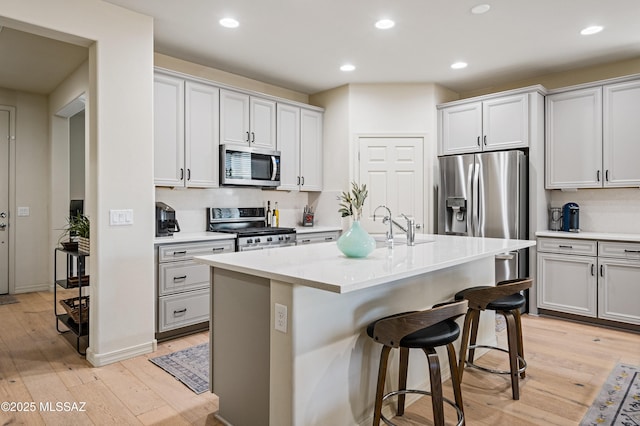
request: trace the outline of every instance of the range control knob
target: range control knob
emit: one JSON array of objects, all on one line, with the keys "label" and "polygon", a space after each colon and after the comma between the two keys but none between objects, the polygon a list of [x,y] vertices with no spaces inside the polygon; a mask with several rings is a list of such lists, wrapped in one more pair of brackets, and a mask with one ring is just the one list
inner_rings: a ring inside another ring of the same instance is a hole
[{"label": "range control knob", "polygon": [[260,238],[256,238],[255,241],[256,243],[260,243],[261,239],[260,241]]},{"label": "range control knob", "polygon": [[283,236],[279,236],[278,239],[279,241],[283,241],[284,239],[284,237]]},{"label": "range control knob", "polygon": [[267,240],[269,242],[273,241],[272,240],[272,237],[268,237]]},{"label": "range control knob", "polygon": [[253,243],[253,239],[250,238],[245,241],[249,244]]}]

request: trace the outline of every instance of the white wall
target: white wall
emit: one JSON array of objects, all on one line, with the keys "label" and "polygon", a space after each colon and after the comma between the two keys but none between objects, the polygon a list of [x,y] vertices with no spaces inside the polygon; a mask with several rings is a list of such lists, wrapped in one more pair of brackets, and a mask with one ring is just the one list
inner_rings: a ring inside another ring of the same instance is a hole
[{"label": "white wall", "polygon": [[[86,357],[93,365],[100,365],[154,350],[154,301],[153,254],[151,249],[153,242],[153,201],[152,137],[153,25],[152,19],[98,0],[23,0],[3,2],[0,23],[11,27],[89,46],[88,161],[87,212],[91,219],[91,301],[90,322],[91,344]],[[133,208],[135,225],[124,227],[109,227],[109,209]]]},{"label": "white wall", "polygon": [[314,201],[318,211],[327,216],[332,216],[338,225],[340,220],[336,198],[341,191],[349,189],[349,182],[356,179],[357,174],[355,158],[357,135],[409,135],[425,137],[424,157],[425,189],[425,214],[426,232],[433,232],[434,197],[436,146],[437,139],[435,106],[448,92],[431,83],[417,84],[353,84],[310,96],[310,102],[325,108],[324,148],[325,162],[324,170],[326,191]]}]

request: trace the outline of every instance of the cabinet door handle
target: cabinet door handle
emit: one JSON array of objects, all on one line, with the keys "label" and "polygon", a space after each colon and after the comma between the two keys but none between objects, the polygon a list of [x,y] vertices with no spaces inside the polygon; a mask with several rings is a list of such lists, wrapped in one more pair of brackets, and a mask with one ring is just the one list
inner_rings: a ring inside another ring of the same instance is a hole
[{"label": "cabinet door handle", "polygon": [[180,180],[182,181],[184,178],[184,170],[182,167],[180,170]]},{"label": "cabinet door handle", "polygon": [[251,132],[251,142],[254,143],[255,141],[255,133],[253,132]]},{"label": "cabinet door handle", "polygon": [[184,255],[188,252],[184,251],[174,251],[173,253],[174,257],[176,255]]},{"label": "cabinet door handle", "polygon": [[247,130],[246,135],[246,141],[249,142],[250,140],[249,130],[248,132]]},{"label": "cabinet door handle", "polygon": [[176,315],[186,313],[187,309],[188,308],[184,308],[179,310],[174,310],[174,315]]},{"label": "cabinet door handle", "polygon": [[213,252],[222,251],[224,250],[224,247],[214,247],[216,248],[212,248],[212,250]]},{"label": "cabinet door handle", "polygon": [[608,183],[609,179],[609,172],[608,168],[605,172],[605,179]]},{"label": "cabinet door handle", "polygon": [[478,136],[477,139],[477,145],[480,146],[480,136]]},{"label": "cabinet door handle", "polygon": [[305,180],[303,175],[301,178],[301,185],[304,186],[304,182]]},{"label": "cabinet door handle", "polygon": [[594,269],[595,265],[593,264],[591,264],[591,275],[594,276]]},{"label": "cabinet door handle", "polygon": [[185,280],[187,277],[187,275],[185,275],[183,276],[175,277],[173,278],[174,282],[177,281],[181,280]]},{"label": "cabinet door handle", "polygon": [[600,276],[603,277],[604,277],[604,265],[600,265]]},{"label": "cabinet door handle", "polygon": [[557,247],[562,248],[568,249],[572,249],[574,248],[570,245],[560,245]]},{"label": "cabinet door handle", "polygon": [[300,185],[300,176],[297,176],[297,185]]},{"label": "cabinet door handle", "polygon": [[485,134],[483,137],[483,142],[486,147],[487,144],[487,137]]},{"label": "cabinet door handle", "polygon": [[190,181],[191,177],[191,173],[190,169],[191,168],[187,169],[187,180]]},{"label": "cabinet door handle", "polygon": [[631,250],[625,249],[624,252],[627,253],[640,253],[640,250]]},{"label": "cabinet door handle", "polygon": [[600,182],[600,170],[598,170],[597,173],[597,182]]}]

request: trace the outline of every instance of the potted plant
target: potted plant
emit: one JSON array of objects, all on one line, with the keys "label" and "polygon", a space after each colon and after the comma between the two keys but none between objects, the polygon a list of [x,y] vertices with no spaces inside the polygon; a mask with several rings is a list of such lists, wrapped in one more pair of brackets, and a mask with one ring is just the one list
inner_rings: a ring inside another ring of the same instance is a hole
[{"label": "potted plant", "polygon": [[376,245],[375,241],[360,224],[364,203],[368,195],[368,191],[364,183],[361,187],[355,182],[351,182],[351,192],[343,192],[339,198],[341,202],[338,210],[342,217],[353,216],[353,221],[350,228],[344,233],[340,237],[337,242],[338,248],[348,257],[360,258],[365,257],[373,251]]},{"label": "potted plant", "polygon": [[81,214],[76,214],[78,215],[67,218],[67,223],[63,229],[63,233],[60,237],[61,240],[65,236],[69,237],[69,241],[61,243],[66,250],[73,250],[77,248],[80,251],[89,253],[89,242],[90,222],[88,217]]}]

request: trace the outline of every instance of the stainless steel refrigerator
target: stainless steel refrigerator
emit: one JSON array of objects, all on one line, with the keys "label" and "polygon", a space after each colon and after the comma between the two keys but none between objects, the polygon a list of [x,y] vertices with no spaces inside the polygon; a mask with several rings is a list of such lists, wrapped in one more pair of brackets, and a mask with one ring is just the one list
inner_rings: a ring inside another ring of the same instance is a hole
[{"label": "stainless steel refrigerator", "polygon": [[[440,177],[438,223],[438,233],[442,234],[515,239],[527,239],[528,201],[527,159],[524,152],[515,150],[439,157]],[[496,281],[526,277],[528,273],[528,255],[526,250],[496,255]]]}]

